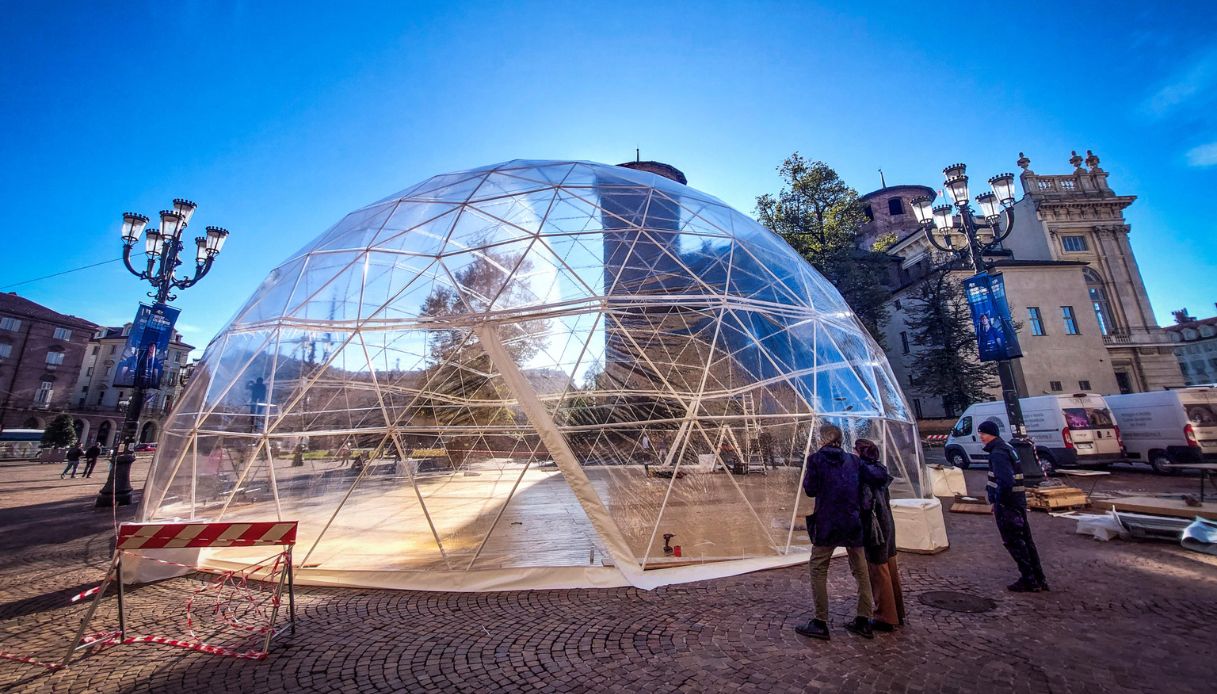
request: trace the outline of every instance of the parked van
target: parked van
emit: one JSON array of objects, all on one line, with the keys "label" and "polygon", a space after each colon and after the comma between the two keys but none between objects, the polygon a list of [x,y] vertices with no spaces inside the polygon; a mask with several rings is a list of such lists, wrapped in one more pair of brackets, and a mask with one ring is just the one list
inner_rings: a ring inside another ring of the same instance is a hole
[{"label": "parked van", "polygon": [[[1102,395],[1084,393],[1068,395],[1051,395],[1023,398],[1020,402],[1027,433],[1034,443],[1037,456],[1050,468],[1113,463],[1124,458],[1120,428]],[[971,405],[962,415],[951,432],[945,444],[945,455],[951,464],[965,468],[972,463],[985,464],[988,459],[976,429],[983,421],[994,421],[1001,437],[1009,440],[1011,433],[1004,402],[998,401]]]},{"label": "parked van", "polygon": [[1169,464],[1209,462],[1217,461],[1217,387],[1200,387],[1110,396],[1105,398],[1121,425],[1129,460],[1149,463],[1159,473],[1170,472]]}]

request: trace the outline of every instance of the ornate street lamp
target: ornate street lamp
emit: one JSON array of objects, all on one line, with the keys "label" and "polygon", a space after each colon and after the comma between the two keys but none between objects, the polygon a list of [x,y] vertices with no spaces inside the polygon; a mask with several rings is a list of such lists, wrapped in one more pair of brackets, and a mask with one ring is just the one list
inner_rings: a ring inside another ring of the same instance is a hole
[{"label": "ornate street lamp", "polygon": [[988,179],[993,192],[985,192],[976,196],[984,224],[979,224],[969,204],[968,178],[965,164],[955,164],[944,169],[944,186],[958,211],[958,222],[951,203],[932,207],[932,198],[920,196],[911,200],[914,214],[920,224],[927,239],[935,248],[961,258],[966,256],[972,267],[979,273],[986,269],[985,254],[1000,248],[1003,240],[1008,237],[1013,228],[1014,216],[1014,174],[1004,173]]},{"label": "ornate street lamp", "polygon": [[[958,163],[944,168],[944,189],[952,204],[933,206],[931,197],[919,196],[909,202],[928,242],[934,247],[971,266],[978,278],[989,274],[993,264],[986,262],[985,256],[1001,249],[1002,242],[1010,235],[1014,224],[1014,176],[1010,173],[1003,173],[988,179],[992,191],[979,194],[974,198],[980,208],[980,222],[969,204],[969,178],[964,164]],[[1032,445],[1027,437],[1019,399],[1024,396],[1014,375],[1012,358],[996,359],[1007,414],[1013,435],[1013,445],[1019,453],[1025,476],[1031,473],[1038,477],[1039,469]]]},{"label": "ornate street lamp", "polygon": [[[221,251],[229,232],[221,227],[207,227],[205,236],[195,237],[194,271],[179,277],[177,270],[183,264],[182,253],[185,248],[182,240],[197,208],[194,202],[179,198],[173,200],[172,209],[160,211],[160,228],[146,229],[149,217],[135,212],[124,212],[120,234],[123,246],[123,262],[129,272],[150,284],[155,291],[147,293],[158,304],[165,304],[176,299],[174,291],[188,288],[198,283],[210,270],[215,258]],[[96,502],[97,506],[125,505],[131,503],[130,466],[135,457],[131,449],[137,435],[140,417],[146,400],[146,390],[153,390],[137,378],[130,395],[121,432],[112,453],[110,472]],[[132,252],[143,235],[145,260],[141,270],[132,264]]]}]

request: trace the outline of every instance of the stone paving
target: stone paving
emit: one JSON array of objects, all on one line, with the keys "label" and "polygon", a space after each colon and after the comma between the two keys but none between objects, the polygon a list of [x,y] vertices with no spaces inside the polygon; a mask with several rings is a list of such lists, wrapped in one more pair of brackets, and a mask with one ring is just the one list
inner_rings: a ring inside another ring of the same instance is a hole
[{"label": "stone paving", "polygon": [[[1016,595],[1003,590],[1015,573],[988,515],[946,514],[952,549],[936,556],[900,555],[909,623],[900,631],[865,642],[840,628],[850,618],[851,586],[844,560],[833,564],[833,641],[804,640],[792,628],[809,617],[810,597],[804,566],[648,591],[629,589],[509,592],[476,594],[299,588],[299,633],[278,639],[266,661],[237,660],[148,644],[114,647],[84,657],[65,670],[50,672],[36,666],[0,660],[0,689],[23,692],[372,691],[808,691],[1133,691],[1212,692],[1217,660],[1217,558],[1191,553],[1169,543],[1099,542],[1074,534],[1074,521],[1035,514],[1032,522],[1054,592]],[[56,465],[12,464],[0,469],[0,649],[51,660],[59,659],[83,612],[67,598],[98,580],[110,554],[112,511],[91,507],[100,479],[59,481]],[[131,591],[132,627],[151,633],[182,634],[182,578]],[[1197,480],[1122,469],[1100,483],[1100,489],[1193,493]],[[956,590],[997,601],[996,610],[978,614],[945,611],[919,603],[918,595],[934,590]],[[970,489],[982,488],[983,472],[967,472]],[[115,621],[109,606],[98,613],[99,628]],[[130,506],[115,514],[120,521],[134,515]],[[148,463],[136,464],[137,479]]]}]

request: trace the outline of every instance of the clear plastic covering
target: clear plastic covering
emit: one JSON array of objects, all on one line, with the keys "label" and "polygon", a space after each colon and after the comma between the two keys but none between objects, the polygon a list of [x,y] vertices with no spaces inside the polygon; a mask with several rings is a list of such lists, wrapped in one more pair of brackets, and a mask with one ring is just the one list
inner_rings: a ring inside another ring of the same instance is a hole
[{"label": "clear plastic covering", "polygon": [[276,267],[205,353],[166,426],[144,496],[143,519],[299,520],[299,575],[333,583],[462,588],[612,583],[654,584],[708,575],[675,567],[715,565],[721,574],[792,561],[807,551],[801,475],[820,422],[877,442],[894,476],[893,496],[921,496],[921,451],[913,419],[881,351],[830,284],[774,234],[711,196],[652,173],[586,162],[513,161],[433,178],[352,213]]}]

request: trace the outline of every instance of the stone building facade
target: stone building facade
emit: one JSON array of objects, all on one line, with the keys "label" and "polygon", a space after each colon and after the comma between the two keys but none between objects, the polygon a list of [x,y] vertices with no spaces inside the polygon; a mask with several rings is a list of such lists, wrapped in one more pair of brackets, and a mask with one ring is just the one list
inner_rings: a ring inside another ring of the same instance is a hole
[{"label": "stone building facade", "polygon": [[[80,441],[112,445],[120,431],[131,389],[113,387],[116,356],[122,352],[130,327],[101,327],[85,319],[60,313],[10,292],[0,297],[0,429],[43,429],[58,414],[65,413],[71,416]],[[181,389],[180,374],[193,347],[183,342],[176,332],[169,347],[161,390],[151,394],[145,404],[138,431],[138,441],[154,441],[167,414]]]},{"label": "stone building facade", "polygon": [[[1103,393],[1136,392],[1181,386],[1184,382],[1168,334],[1157,325],[1128,237],[1131,230],[1122,213],[1136,197],[1117,195],[1108,184],[1107,175],[1093,154],[1084,159],[1075,153],[1071,159],[1072,173],[1041,175],[1030,169],[1030,159],[1020,156],[1022,198],[1014,205],[1015,228],[990,258],[1005,279],[1012,316],[1020,325],[1019,339],[1025,356],[1015,361],[1015,378],[1029,395],[1083,391]],[[919,417],[953,417],[938,399],[912,388],[909,379],[915,348],[909,335],[907,306],[918,285],[940,261],[913,217],[909,201],[919,195],[935,196],[932,190],[923,186],[890,186],[861,197],[871,220],[862,228],[858,246],[867,248],[886,233],[898,237],[888,252],[892,256],[890,318],[885,330],[890,362]],[[958,281],[972,273],[956,272]]]},{"label": "stone building facade", "polygon": [[1175,354],[1187,386],[1217,384],[1217,316],[1201,319],[1192,317],[1184,310],[1174,312],[1177,323],[1164,328],[1173,344]]},{"label": "stone building facade", "polygon": [[[116,366],[126,344],[131,324],[120,327],[105,327],[96,329],[90,339],[74,385],[70,406],[71,413],[84,423],[82,438],[90,441],[97,440],[103,445],[110,445],[120,432],[132,389],[114,385]],[[180,375],[187,362],[188,356],[193,347],[183,342],[180,335],[176,331],[167,351],[161,389],[147,394],[138,429],[137,442],[154,442],[159,434],[161,421],[171,408],[181,389]]]},{"label": "stone building facade", "polygon": [[43,429],[58,412],[66,410],[70,404],[72,391],[90,339],[97,327],[94,323],[78,317],[63,314],[12,293],[2,293],[0,297],[0,429]]}]

